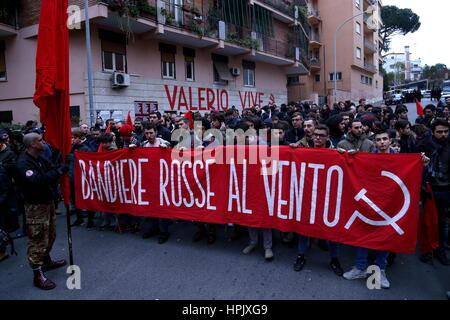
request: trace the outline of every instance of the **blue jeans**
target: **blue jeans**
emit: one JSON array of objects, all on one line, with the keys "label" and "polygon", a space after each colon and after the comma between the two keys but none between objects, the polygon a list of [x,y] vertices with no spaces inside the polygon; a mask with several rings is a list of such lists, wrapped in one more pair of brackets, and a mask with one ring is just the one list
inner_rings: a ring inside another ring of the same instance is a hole
[{"label": "blue jeans", "polygon": [[[356,247],[356,253],[355,266],[360,270],[364,270],[368,267],[368,263],[367,261],[368,257],[369,249],[364,248],[360,247]],[[388,251],[378,251],[378,250],[374,252],[376,253],[375,265],[379,266],[381,270],[385,270],[387,265],[387,257],[389,253]]]},{"label": "blue jeans", "polygon": [[[309,238],[305,236],[301,235],[299,235],[298,250],[298,254],[300,255],[304,255],[306,251],[307,247],[307,242]],[[328,241],[329,247],[330,257],[333,258],[337,258],[338,256],[338,243],[330,241]]]},{"label": "blue jeans", "polygon": [[450,206],[450,192],[446,191],[433,191],[435,199],[436,206],[438,213],[438,222],[439,242],[439,246],[437,251],[444,251],[448,240],[449,226],[447,213],[446,209]]}]

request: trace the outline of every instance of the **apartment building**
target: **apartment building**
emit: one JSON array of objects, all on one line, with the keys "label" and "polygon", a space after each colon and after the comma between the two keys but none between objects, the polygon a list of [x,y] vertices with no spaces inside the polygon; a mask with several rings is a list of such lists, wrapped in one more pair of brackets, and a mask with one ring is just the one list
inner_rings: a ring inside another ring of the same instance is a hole
[{"label": "apartment building", "polygon": [[[338,28],[346,21],[337,34],[336,49],[336,101],[357,101],[361,98],[365,98],[371,102],[382,101],[383,79],[379,65],[383,62],[379,53],[383,41],[378,35],[378,30],[382,24],[380,11],[383,3],[379,0],[338,0],[334,1],[322,0],[309,0],[307,4],[308,20],[311,25],[311,35],[309,41],[310,74],[291,77],[288,82],[288,95],[290,100],[309,100],[318,103],[334,103],[334,36]],[[371,14],[364,14],[370,6],[374,9]]]},{"label": "apartment building", "polygon": [[405,74],[404,80],[415,81],[422,79],[423,67],[422,62],[420,58],[416,59],[411,58],[412,53],[410,51],[410,47],[405,45],[405,52],[392,52],[387,54],[384,61],[383,67],[387,73],[392,73],[396,74],[403,73]]},{"label": "apartment building", "polygon": [[[150,111],[173,112],[226,110],[234,106],[239,109],[255,105],[280,104],[288,102],[287,77],[310,74],[308,55],[310,50],[308,17],[304,14],[307,3],[303,0],[162,0],[127,1],[89,0],[89,19],[93,68],[93,109],[89,104],[86,58],[84,0],[69,0],[71,29],[70,34],[70,92],[71,114],[75,124],[79,121],[89,123],[97,117],[123,119],[128,111],[132,110],[133,115],[147,116]],[[30,119],[38,119],[38,109],[32,104],[35,82],[35,61],[40,5],[40,0],[20,0],[20,6],[4,8],[8,14],[0,19],[0,122],[23,123]]]}]

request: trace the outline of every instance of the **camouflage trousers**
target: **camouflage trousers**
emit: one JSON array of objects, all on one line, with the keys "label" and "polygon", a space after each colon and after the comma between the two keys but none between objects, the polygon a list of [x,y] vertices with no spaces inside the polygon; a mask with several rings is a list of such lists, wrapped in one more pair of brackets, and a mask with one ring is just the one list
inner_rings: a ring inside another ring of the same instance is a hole
[{"label": "camouflage trousers", "polygon": [[31,267],[34,268],[44,265],[44,261],[49,255],[55,240],[56,236],[55,207],[53,202],[48,204],[25,204],[28,244],[28,260]]}]

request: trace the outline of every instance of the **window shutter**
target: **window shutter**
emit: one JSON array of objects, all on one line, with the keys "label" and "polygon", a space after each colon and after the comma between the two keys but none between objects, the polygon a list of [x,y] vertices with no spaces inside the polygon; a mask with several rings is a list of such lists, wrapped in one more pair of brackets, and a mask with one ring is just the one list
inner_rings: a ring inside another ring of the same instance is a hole
[{"label": "window shutter", "polygon": [[175,62],[175,55],[171,53],[163,52],[161,52],[161,61],[166,62],[176,63]]},{"label": "window shutter", "polygon": [[126,55],[126,45],[120,43],[103,40],[102,40],[101,44],[102,46],[102,51],[116,53],[124,55]]},{"label": "window shutter", "polygon": [[176,54],[176,46],[174,45],[167,44],[163,43],[159,43],[159,51],[163,53],[163,52],[165,53]]}]

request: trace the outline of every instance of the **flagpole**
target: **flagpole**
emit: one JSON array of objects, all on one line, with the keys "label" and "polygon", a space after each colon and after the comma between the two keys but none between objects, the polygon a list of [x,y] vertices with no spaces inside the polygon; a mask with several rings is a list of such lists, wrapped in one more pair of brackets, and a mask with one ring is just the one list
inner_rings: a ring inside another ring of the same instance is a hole
[{"label": "flagpole", "polygon": [[71,227],[70,214],[70,210],[69,205],[65,205],[66,210],[67,224],[67,233],[69,249],[69,258],[70,266],[74,265],[73,258],[72,242]]},{"label": "flagpole", "polygon": [[93,94],[93,90],[92,67],[91,45],[90,36],[90,30],[89,9],[89,5],[88,0],[85,0],[84,3],[85,14],[86,36],[86,49],[87,63],[88,85],[89,105],[90,125],[91,127],[95,125],[94,113]]}]

